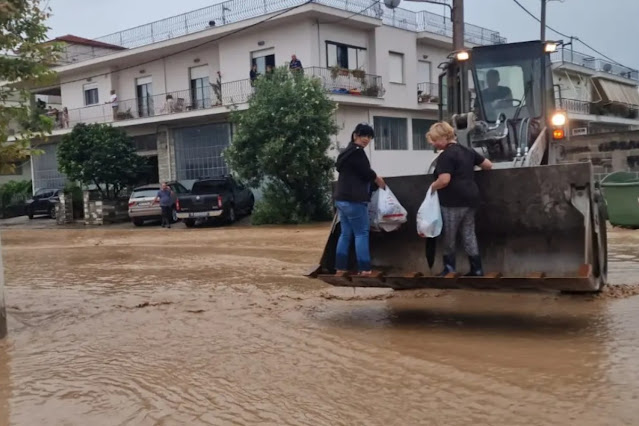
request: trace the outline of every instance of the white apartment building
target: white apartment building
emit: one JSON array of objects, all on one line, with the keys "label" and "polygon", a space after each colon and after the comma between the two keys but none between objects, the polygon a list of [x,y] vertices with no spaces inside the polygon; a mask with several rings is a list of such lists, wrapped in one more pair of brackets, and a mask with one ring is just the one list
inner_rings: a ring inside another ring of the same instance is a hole
[{"label": "white apartment building", "polygon": [[[355,125],[363,121],[374,123],[377,136],[368,153],[375,170],[383,176],[425,173],[434,155],[424,140],[425,131],[438,117],[437,66],[446,60],[452,45],[452,25],[448,18],[430,13],[387,8],[370,0],[233,0],[92,40],[67,35],[56,40],[66,43],[66,52],[57,71],[58,83],[36,91],[41,95],[61,96],[61,106],[68,108],[68,124],[56,129],[43,146],[44,154],[32,159],[34,188],[59,187],[66,179],[57,169],[56,144],[75,124],[101,122],[124,128],[133,139],[139,153],[147,157],[157,171],[157,179],[185,181],[228,172],[222,153],[231,141],[233,130],[228,122],[230,107],[245,108],[252,89],[248,75],[253,62],[263,74],[268,65],[279,66],[287,64],[294,53],[302,63],[305,74],[320,78],[331,97],[339,104],[335,119],[341,129],[335,140],[339,147],[345,146]],[[468,46],[505,42],[499,33],[466,24]],[[116,113],[109,102],[112,89],[117,93],[118,107]]]},{"label": "white apartment building", "polygon": [[570,128],[567,135],[568,137],[639,129],[639,71],[588,55],[574,51],[571,46],[563,48],[551,55],[555,85],[560,89],[561,98],[560,106],[568,112]]}]

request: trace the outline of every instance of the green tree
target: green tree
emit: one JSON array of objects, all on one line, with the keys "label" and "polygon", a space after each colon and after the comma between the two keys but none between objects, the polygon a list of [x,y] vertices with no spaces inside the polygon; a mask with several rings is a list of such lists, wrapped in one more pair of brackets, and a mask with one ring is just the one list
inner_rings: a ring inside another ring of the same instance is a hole
[{"label": "green tree", "polygon": [[57,149],[57,153],[60,170],[67,175],[69,179],[80,182],[84,185],[95,184],[104,199],[115,199],[122,190],[129,185],[135,184],[139,173],[145,166],[145,159],[136,153],[132,141],[123,130],[104,124],[78,124],[73,128],[72,132],[64,136]]},{"label": "green tree", "polygon": [[272,74],[258,78],[247,111],[233,111],[231,119],[237,126],[231,145],[225,152],[225,156],[232,170],[253,187],[264,185],[264,199],[256,204],[252,221],[257,224],[272,223],[300,223],[330,218],[330,186],[333,175],[334,162],[327,153],[332,149],[331,136],[336,134],[338,129],[333,118],[336,105],[327,95],[319,80],[296,72],[291,73],[285,66],[274,70]]},{"label": "green tree", "polygon": [[[42,139],[51,131],[53,123],[51,119],[39,114],[34,114],[32,106],[33,98],[29,88],[50,83],[56,75],[49,67],[55,62],[60,48],[57,44],[43,43],[47,38],[46,32],[50,29],[44,24],[49,15],[49,9],[45,10],[41,7],[40,0],[0,0],[0,53],[0,81],[0,170],[4,172],[13,172],[16,163],[24,161],[32,154],[38,152],[32,150],[29,141],[35,138]],[[7,143],[10,127],[15,127],[20,124],[15,142]]]}]

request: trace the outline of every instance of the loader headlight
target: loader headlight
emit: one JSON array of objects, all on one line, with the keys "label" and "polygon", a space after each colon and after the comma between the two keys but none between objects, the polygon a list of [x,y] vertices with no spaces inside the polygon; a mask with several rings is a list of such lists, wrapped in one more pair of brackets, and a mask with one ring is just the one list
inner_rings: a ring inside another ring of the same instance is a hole
[{"label": "loader headlight", "polygon": [[456,59],[459,61],[467,61],[469,58],[469,52],[467,51],[458,51],[460,52],[456,52]]},{"label": "loader headlight", "polygon": [[556,112],[551,118],[551,123],[553,126],[560,127],[565,125],[567,121],[566,113],[562,112]]},{"label": "loader headlight", "polygon": [[546,42],[544,46],[544,51],[547,53],[552,53],[557,51],[558,47],[558,43],[556,42]]}]

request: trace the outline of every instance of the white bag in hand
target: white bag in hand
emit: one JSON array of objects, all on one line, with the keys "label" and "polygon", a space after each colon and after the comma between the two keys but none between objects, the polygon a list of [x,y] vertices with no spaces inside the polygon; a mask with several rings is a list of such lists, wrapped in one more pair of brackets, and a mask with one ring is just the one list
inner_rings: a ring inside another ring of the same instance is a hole
[{"label": "white bag in hand", "polygon": [[374,224],[385,231],[391,232],[399,228],[401,224],[407,222],[407,212],[399,202],[387,185],[385,189],[380,188],[376,192],[378,193],[377,208]]},{"label": "white bag in hand", "polygon": [[416,220],[417,226],[417,232],[419,236],[424,237],[431,238],[439,236],[442,229],[443,223],[437,191],[433,192],[430,187],[424,200],[418,211]]},{"label": "white bag in hand", "polygon": [[377,190],[372,193],[371,199],[368,205],[368,214],[370,226],[370,230],[374,232],[380,232],[381,230],[377,221],[377,212],[379,201],[379,190]]}]

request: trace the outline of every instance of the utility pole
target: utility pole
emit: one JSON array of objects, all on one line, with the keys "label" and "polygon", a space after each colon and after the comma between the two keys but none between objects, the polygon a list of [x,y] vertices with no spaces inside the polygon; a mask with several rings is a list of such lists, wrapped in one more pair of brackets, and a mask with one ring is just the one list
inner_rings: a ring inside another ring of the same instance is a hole
[{"label": "utility pole", "polygon": [[546,10],[547,0],[541,0],[541,33],[540,38],[542,42],[546,42]]},{"label": "utility pole", "polygon": [[458,51],[464,49],[464,0],[453,0],[452,12],[453,36],[453,51]]},{"label": "utility pole", "polygon": [[1,237],[0,240],[0,339],[4,338],[7,334],[7,323],[6,308],[4,298],[4,275],[2,257],[2,248]]}]

